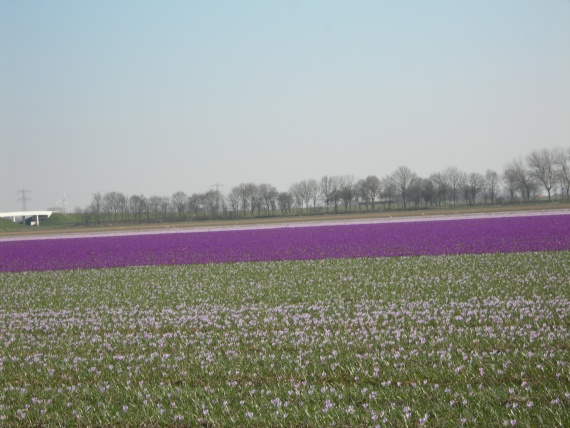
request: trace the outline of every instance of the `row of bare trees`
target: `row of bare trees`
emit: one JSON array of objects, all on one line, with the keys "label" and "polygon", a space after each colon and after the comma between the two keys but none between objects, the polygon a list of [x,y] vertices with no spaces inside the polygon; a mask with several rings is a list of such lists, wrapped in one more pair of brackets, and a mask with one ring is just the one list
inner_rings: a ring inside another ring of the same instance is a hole
[{"label": "row of bare trees", "polygon": [[103,195],[99,192],[95,193],[89,206],[84,209],[77,209],[76,213],[81,215],[85,223],[94,222],[98,223],[105,222],[113,223],[118,222],[133,222],[170,220],[187,218],[191,215],[196,218],[201,217],[216,216],[222,205],[223,198],[220,192],[214,190],[201,194],[193,194],[189,196],[183,192],[179,191],[170,196],[155,196],[147,197],[143,195],[136,195],[128,196],[120,192],[112,191]]},{"label": "row of bare trees", "polygon": [[552,198],[552,191],[556,186],[560,186],[567,199],[570,198],[570,148],[565,151],[558,148],[551,150],[545,149],[538,151],[534,151],[527,156],[524,160],[519,158],[509,163],[505,168],[503,175],[505,186],[511,200],[513,200],[518,192],[523,200],[530,200],[534,194],[538,193],[542,190],[546,191],[549,202]]},{"label": "row of bare trees", "polygon": [[402,209],[463,204],[472,205],[479,203],[490,204],[536,200],[544,192],[550,202],[554,192],[558,199],[570,199],[570,147],[566,150],[556,148],[533,151],[524,158],[518,158],[506,164],[501,174],[488,169],[485,174],[464,172],[455,167],[449,167],[426,178],[420,177],[406,166],[401,166],[381,179],[373,174],[359,180],[352,175],[324,176],[319,180],[307,179],[293,183],[287,191],[280,192],[271,184],[243,183],[233,187],[227,196],[216,190],[188,195],[180,190],[168,197],[135,195],[129,197],[119,192],[95,193],[89,207],[80,211],[86,222],[161,221],[193,218],[242,217],[267,216],[362,210],[392,209],[396,207]]}]

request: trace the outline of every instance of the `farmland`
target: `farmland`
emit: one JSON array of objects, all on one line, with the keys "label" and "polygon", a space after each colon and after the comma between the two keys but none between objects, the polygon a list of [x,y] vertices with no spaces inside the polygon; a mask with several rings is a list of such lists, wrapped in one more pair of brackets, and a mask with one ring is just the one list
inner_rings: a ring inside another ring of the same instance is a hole
[{"label": "farmland", "polygon": [[[0,424],[10,426],[98,425],[111,426],[468,426],[568,426],[570,422],[570,268],[569,216],[540,216],[507,221],[495,219],[387,225],[319,227],[163,235],[133,237],[2,242],[0,290]],[[40,242],[47,256],[24,256]],[[91,251],[85,265],[85,247]],[[54,250],[59,245],[66,257]],[[239,251],[223,252],[228,247]]]},{"label": "farmland", "polygon": [[120,267],[127,266],[292,260],[336,258],[347,258],[509,252],[548,251],[570,249],[570,214],[560,215],[546,214],[532,216],[443,219],[435,221],[420,221],[385,223],[327,224],[303,227],[278,227],[230,230],[197,231],[193,232],[98,236],[87,239],[67,238],[12,241],[0,241],[0,272],[35,270],[48,270]]}]

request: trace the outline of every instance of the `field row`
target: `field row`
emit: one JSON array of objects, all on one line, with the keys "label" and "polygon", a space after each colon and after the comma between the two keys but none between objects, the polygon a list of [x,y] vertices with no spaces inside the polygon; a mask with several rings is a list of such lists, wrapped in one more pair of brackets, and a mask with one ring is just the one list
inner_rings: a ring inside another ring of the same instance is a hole
[{"label": "field row", "polygon": [[0,280],[0,425],[70,425],[251,426],[498,426],[570,426],[570,287],[570,251],[554,252],[256,262],[40,272],[3,273]]},{"label": "field row", "polygon": [[483,253],[570,250],[570,214],[503,218],[487,218],[369,224],[281,228],[250,230],[232,230],[186,233],[33,240],[0,242],[0,272],[98,268],[130,266],[198,264],[206,263],[375,257]]}]

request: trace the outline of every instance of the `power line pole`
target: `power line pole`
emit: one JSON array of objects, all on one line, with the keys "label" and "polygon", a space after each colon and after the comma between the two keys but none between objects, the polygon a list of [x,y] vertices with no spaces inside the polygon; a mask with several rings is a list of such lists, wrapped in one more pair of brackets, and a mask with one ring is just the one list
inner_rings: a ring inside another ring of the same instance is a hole
[{"label": "power line pole", "polygon": [[219,187],[222,186],[223,188],[224,184],[216,183],[210,187],[216,187],[216,192],[219,193]]},{"label": "power line pole", "polygon": [[22,202],[22,211],[27,211],[27,201],[31,200],[32,199],[28,197],[27,198],[26,193],[31,193],[31,190],[26,189],[22,189],[16,192],[22,194],[22,196],[16,200],[21,200]]}]

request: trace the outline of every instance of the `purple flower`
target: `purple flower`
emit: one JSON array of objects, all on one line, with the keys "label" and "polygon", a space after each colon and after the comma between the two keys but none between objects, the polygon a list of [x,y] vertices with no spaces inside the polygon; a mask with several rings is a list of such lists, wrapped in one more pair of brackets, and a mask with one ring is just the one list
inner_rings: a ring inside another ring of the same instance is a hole
[{"label": "purple flower", "polygon": [[481,253],[570,250],[570,214],[520,217],[506,217],[407,222],[271,228],[251,230],[232,230],[204,232],[171,233],[97,237],[0,241],[0,272],[118,267],[124,266],[194,264],[207,263],[338,258],[379,257]]}]

